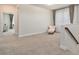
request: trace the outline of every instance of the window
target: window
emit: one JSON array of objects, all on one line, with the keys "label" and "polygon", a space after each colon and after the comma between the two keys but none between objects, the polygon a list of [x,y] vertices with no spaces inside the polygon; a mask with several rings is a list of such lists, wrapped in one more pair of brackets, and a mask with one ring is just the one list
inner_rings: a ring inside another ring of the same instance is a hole
[{"label": "window", "polygon": [[60,31],[60,27],[63,25],[70,24],[70,17],[69,12],[69,8],[64,8],[66,9],[57,10],[56,13],[56,17],[55,15],[56,21],[55,25],[56,24],[57,31],[59,32]]}]

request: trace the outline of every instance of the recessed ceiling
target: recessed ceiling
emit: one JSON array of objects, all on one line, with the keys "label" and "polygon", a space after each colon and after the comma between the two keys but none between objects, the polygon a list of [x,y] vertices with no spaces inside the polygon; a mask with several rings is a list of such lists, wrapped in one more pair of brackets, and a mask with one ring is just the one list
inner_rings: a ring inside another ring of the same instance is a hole
[{"label": "recessed ceiling", "polygon": [[34,5],[45,8],[53,10],[54,9],[56,9],[69,6],[71,4],[34,4]]},{"label": "recessed ceiling", "polygon": [[71,4],[57,4],[55,5],[49,5],[47,6],[51,9],[56,9],[69,6]]}]

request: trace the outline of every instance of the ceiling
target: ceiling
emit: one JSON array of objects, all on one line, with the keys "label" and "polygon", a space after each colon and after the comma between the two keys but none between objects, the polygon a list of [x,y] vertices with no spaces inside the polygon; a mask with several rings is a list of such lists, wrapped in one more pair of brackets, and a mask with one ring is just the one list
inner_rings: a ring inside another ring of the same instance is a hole
[{"label": "ceiling", "polygon": [[[69,6],[71,4],[30,4],[32,5],[44,8],[52,10],[55,9],[57,9]],[[15,6],[19,6],[19,4],[11,4],[9,5]]]},{"label": "ceiling", "polygon": [[49,4],[51,5],[47,4],[34,4],[34,5],[45,8],[53,10],[54,9],[56,9],[66,7],[70,5],[71,4]]}]

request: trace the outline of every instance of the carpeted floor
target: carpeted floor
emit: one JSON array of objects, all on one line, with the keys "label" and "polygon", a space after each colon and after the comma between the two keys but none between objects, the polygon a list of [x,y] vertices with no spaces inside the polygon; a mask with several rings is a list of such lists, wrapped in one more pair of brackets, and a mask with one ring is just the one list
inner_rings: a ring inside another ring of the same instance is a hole
[{"label": "carpeted floor", "polygon": [[14,35],[8,36],[6,36],[0,37],[0,54],[3,55],[68,55],[73,54],[73,53],[67,50],[65,51],[59,47],[59,39],[60,41],[59,36],[60,38],[59,33],[56,33],[52,35],[53,34],[48,35],[47,33],[42,33],[44,34],[40,34],[31,36],[18,38],[18,37]]}]

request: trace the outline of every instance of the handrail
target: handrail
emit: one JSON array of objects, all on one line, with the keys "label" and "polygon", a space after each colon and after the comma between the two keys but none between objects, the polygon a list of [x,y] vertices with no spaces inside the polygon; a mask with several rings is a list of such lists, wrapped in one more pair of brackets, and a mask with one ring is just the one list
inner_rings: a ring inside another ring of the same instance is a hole
[{"label": "handrail", "polygon": [[79,44],[79,43],[71,32],[68,27],[65,27],[65,31],[66,29],[70,34],[76,43]]}]

